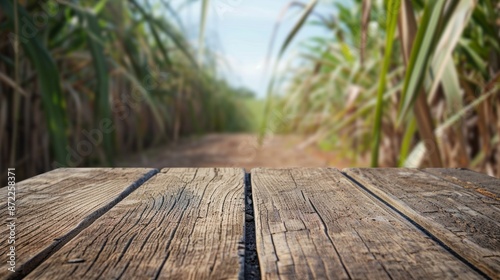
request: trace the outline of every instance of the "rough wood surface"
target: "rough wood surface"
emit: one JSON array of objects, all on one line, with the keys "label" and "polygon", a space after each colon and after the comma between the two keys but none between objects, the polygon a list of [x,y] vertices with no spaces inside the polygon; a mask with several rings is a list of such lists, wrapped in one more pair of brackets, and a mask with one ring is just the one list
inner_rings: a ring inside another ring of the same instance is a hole
[{"label": "rough wood surface", "polygon": [[463,187],[472,189],[479,193],[494,199],[500,202],[500,179],[470,170],[464,169],[440,168],[427,168],[422,170],[431,173],[435,175],[443,178],[455,184],[459,185]]},{"label": "rough wood surface", "polygon": [[30,274],[27,279],[237,279],[242,270],[242,244],[244,221],[244,173],[242,169],[230,168],[178,168],[164,169],[88,227]]},{"label": "rough wood surface", "polygon": [[[7,264],[4,260],[0,264],[0,278],[21,276],[30,271],[46,257],[55,251],[115,204],[136,187],[138,182],[154,174],[154,169],[138,168],[95,168],[61,168],[17,183],[16,192],[16,241],[15,245],[16,255],[16,275],[7,270]],[[0,255],[5,256],[10,245],[6,242],[1,242]],[[1,226],[0,236],[8,237],[9,229],[5,226]],[[6,198],[7,188],[1,188],[2,197]],[[7,209],[5,199],[0,207],[2,211]]]},{"label": "rough wood surface", "polygon": [[459,277],[465,279],[482,278],[474,270],[459,260],[401,216],[357,186],[337,170],[317,168],[279,169],[260,169],[252,169],[252,183],[255,213],[257,247],[261,269],[261,274],[264,279],[346,279],[350,278],[359,279],[454,279]]},{"label": "rough wood surface", "polygon": [[474,189],[462,187],[444,180],[431,174],[415,169],[401,169],[381,168],[379,169],[345,169],[346,173],[375,194],[425,229],[473,265],[493,279],[500,279],[500,204],[498,200],[481,194]]}]

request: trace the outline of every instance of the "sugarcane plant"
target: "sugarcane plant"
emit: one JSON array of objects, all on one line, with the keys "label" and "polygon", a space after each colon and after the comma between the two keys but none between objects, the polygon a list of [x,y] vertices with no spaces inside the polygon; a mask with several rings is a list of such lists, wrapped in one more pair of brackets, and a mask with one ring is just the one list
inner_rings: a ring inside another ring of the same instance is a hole
[{"label": "sugarcane plant", "polygon": [[276,109],[283,112],[282,130],[286,132],[297,131],[307,134],[310,141],[325,149],[336,149],[342,155],[358,160],[364,165],[421,167],[425,166],[468,167],[492,174],[500,175],[499,115],[500,57],[500,2],[495,0],[480,1],[470,0],[437,1],[415,0],[356,0],[349,3],[333,2],[331,18],[319,20],[311,16],[308,23],[319,25],[330,31],[331,37],[310,38],[300,45],[299,57],[289,57],[288,60],[299,60],[301,65],[290,67],[278,74],[285,81],[272,87],[271,96],[281,96]]},{"label": "sugarcane plant", "polygon": [[22,1],[0,0],[0,154],[2,166],[16,167],[21,179],[61,166],[113,165],[117,155],[140,151],[149,146],[171,142],[183,135],[198,134],[209,131],[241,130],[246,127],[245,109],[238,98],[240,90],[224,80],[213,61],[214,51],[206,47],[197,55],[198,48],[187,40],[184,26],[169,1],[101,1],[72,0],[42,1],[28,0]]}]

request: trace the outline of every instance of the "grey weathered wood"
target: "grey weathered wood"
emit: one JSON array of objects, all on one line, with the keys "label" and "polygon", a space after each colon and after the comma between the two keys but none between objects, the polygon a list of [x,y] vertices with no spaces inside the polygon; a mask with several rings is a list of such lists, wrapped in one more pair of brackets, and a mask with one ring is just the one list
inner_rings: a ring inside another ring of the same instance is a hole
[{"label": "grey weathered wood", "polygon": [[422,170],[431,173],[463,187],[472,189],[479,193],[494,199],[500,201],[500,179],[470,170],[465,169],[443,168],[427,168]]},{"label": "grey weathered wood", "polygon": [[244,173],[242,169],[230,168],[177,168],[163,170],[110,210],[28,275],[28,279],[200,279],[237,279],[242,270],[240,258],[244,247],[242,243],[244,222]]},{"label": "grey weathered wood", "polygon": [[[30,271],[46,257],[55,251],[115,204],[121,199],[135,189],[141,181],[146,179],[154,174],[155,170],[144,168],[96,168],[61,168],[18,183],[16,190],[16,241],[15,245],[16,255],[16,275],[7,270],[7,264],[4,260],[0,264],[0,278],[11,277],[15,275],[21,276]],[[6,242],[1,242],[0,255],[5,256],[10,245]],[[2,226],[0,232],[1,236],[7,237],[9,228]],[[7,208],[5,199],[0,207],[5,214]],[[6,199],[7,189],[1,188],[2,197]]]},{"label": "grey weathered wood", "polygon": [[252,169],[252,183],[255,213],[257,248],[261,269],[261,274],[264,279],[311,279],[413,279],[454,279],[459,277],[466,279],[482,278],[477,273],[423,233],[408,221],[356,185],[337,170],[321,168],[273,169]]},{"label": "grey weathered wood", "polygon": [[375,194],[417,223],[473,265],[492,278],[500,279],[500,219],[499,200],[480,194],[474,189],[462,187],[444,180],[431,174],[414,169],[391,169],[387,168],[373,169],[355,169],[345,169],[346,173]]}]

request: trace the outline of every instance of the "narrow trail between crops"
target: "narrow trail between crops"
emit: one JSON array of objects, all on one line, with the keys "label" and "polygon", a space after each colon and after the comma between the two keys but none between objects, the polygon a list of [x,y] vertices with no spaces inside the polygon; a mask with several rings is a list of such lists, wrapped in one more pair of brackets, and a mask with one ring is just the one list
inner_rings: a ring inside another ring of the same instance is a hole
[{"label": "narrow trail between crops", "polygon": [[341,168],[352,166],[352,163],[335,155],[331,152],[324,152],[311,146],[304,148],[305,139],[299,136],[289,135],[268,136],[261,147],[258,143],[257,136],[253,134],[209,134],[199,137],[181,139],[178,143],[150,149],[137,154],[124,157],[118,161],[118,166],[127,167],[153,167],[157,168],[168,167],[243,167],[248,171],[255,167],[322,167],[327,166]]}]

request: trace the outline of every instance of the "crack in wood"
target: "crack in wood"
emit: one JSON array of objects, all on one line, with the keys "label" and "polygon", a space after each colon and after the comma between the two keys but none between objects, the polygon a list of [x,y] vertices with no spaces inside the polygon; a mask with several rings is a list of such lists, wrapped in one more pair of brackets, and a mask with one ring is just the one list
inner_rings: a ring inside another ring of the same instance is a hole
[{"label": "crack in wood", "polygon": [[349,279],[353,279],[353,278],[350,274],[349,270],[348,270],[344,261],[331,237],[328,233],[328,229],[327,225],[315,206],[309,197],[308,200],[310,204],[316,213],[318,217],[322,224],[324,232],[328,239],[332,245],[338,257],[341,264],[347,275]]},{"label": "crack in wood", "polygon": [[[165,247],[167,250],[166,256],[163,259],[154,277],[155,280],[159,278],[160,274],[164,267],[169,257],[171,252],[170,247],[170,245],[175,236],[176,233],[179,228],[180,224],[180,222],[182,219],[191,202],[191,199],[187,199],[187,202],[184,208],[181,212],[181,214],[177,221],[175,226],[170,235],[166,245]],[[196,177],[198,172],[197,168],[193,177],[190,181],[185,183],[179,195],[179,200],[181,199],[188,184],[192,183]],[[176,204],[177,204],[177,200],[175,200],[171,208],[173,209]],[[163,218],[167,216],[165,215],[164,214]],[[166,227],[165,230],[167,229]]]}]

